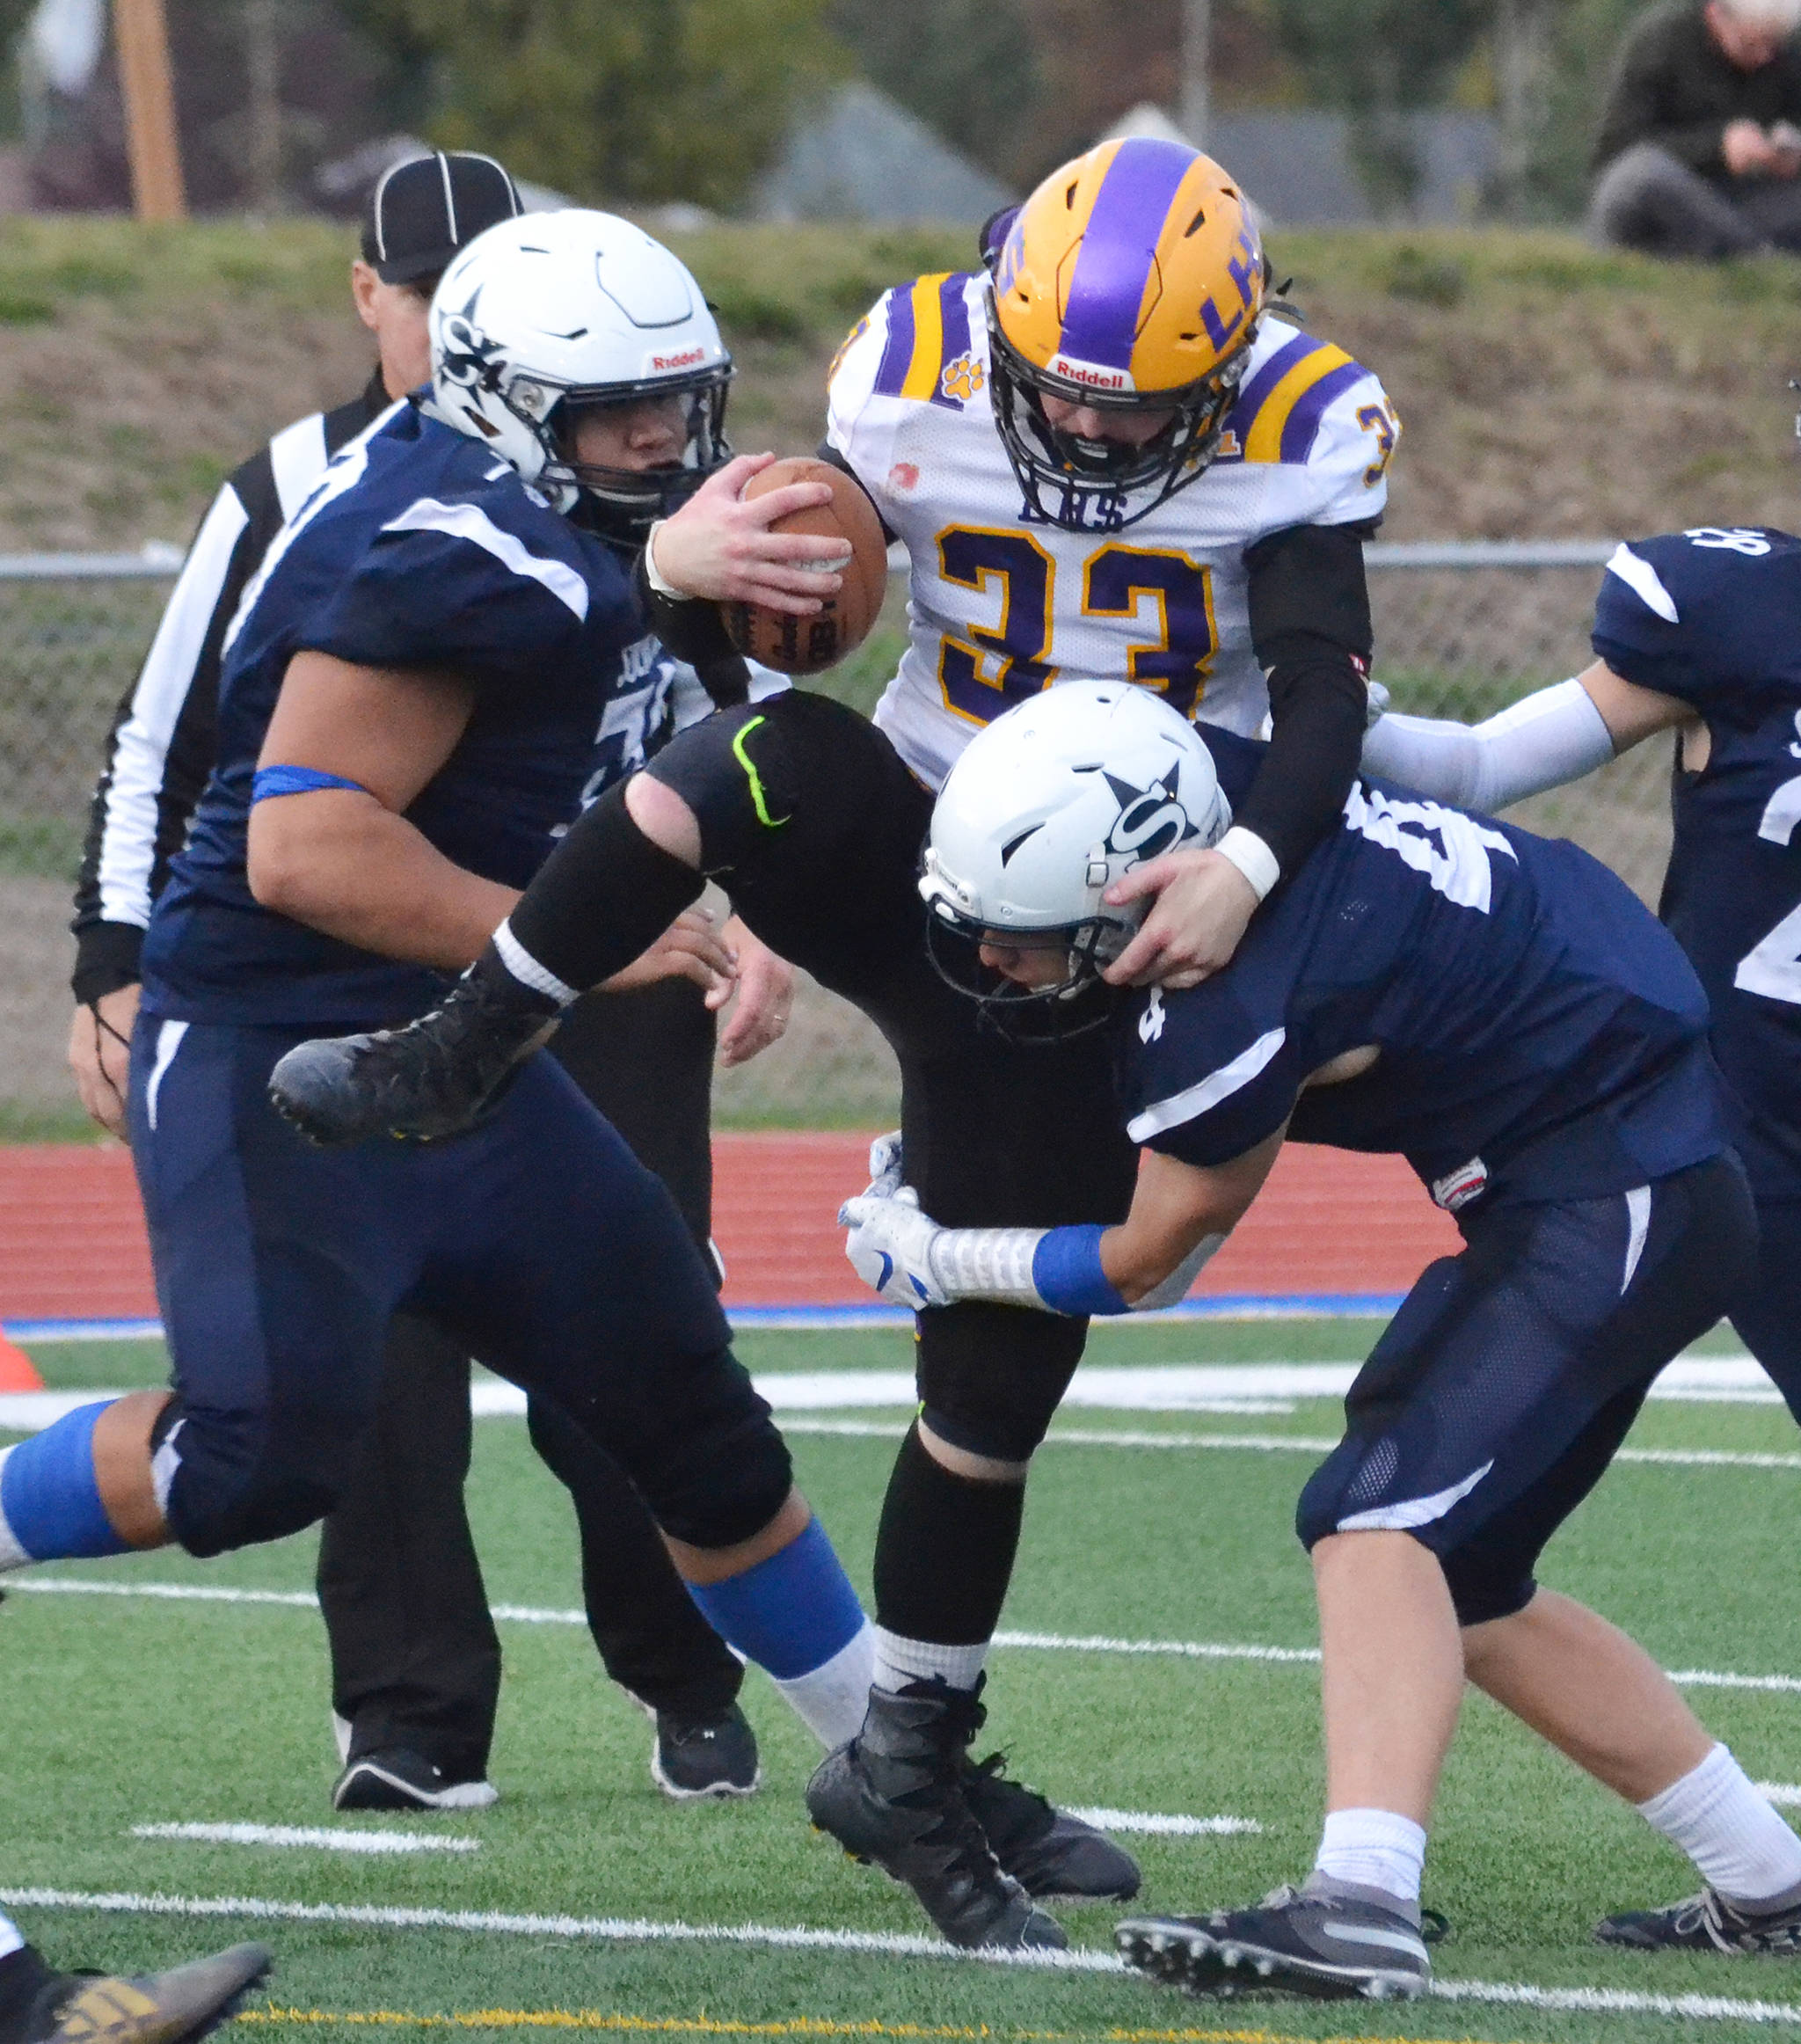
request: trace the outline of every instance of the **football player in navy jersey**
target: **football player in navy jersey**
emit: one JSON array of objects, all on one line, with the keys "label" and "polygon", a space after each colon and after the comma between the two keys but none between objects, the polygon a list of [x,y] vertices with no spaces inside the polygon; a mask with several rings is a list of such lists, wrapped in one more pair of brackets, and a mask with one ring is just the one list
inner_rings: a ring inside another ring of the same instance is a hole
[{"label": "football player in navy jersey", "polygon": [[[625,1467],[652,1507],[700,1606],[830,1743],[860,1721],[869,1676],[869,1629],[828,1540],[792,1484],[786,1449],[735,1359],[711,1278],[674,1201],[566,1077],[547,1062],[464,1144],[323,1156],[280,1120],[266,1097],[269,1067],[323,1021],[394,1019],[428,1004],[471,957],[580,807],[608,706],[646,628],[629,566],[580,522],[582,502],[648,503],[733,563],[719,587],[778,605],[805,602],[821,579],[794,568],[816,544],[769,533],[769,522],[825,494],[815,485],[738,501],[755,461],[727,464],[718,431],[730,364],[694,281],[673,256],[623,220],[575,211],[502,223],[456,257],[435,303],[430,401],[393,404],[341,450],[264,559],[229,631],[215,769],[143,944],[143,998],[131,1063],[131,1128],[176,1388],[90,1406],[0,1457],[0,1567],[179,1543],[201,1557],[293,1532],[329,1510],[376,1398],[383,1330],[403,1302],[517,1382],[545,1391]],[[683,972],[712,984],[733,970],[709,924],[671,913],[669,931],[620,984]],[[631,427],[668,435],[668,458],[650,473],[608,460]],[[624,346],[640,373],[622,392],[614,365]]]},{"label": "football player in navy jersey", "polygon": [[1106,899],[1124,872],[1170,846],[1216,841],[1256,770],[1260,747],[1192,726],[1141,690],[1068,683],[1000,719],[967,748],[937,803],[921,885],[944,968],[1005,1027],[1112,1024],[1127,1132],[1141,1150],[1137,1192],[1123,1226],[941,1229],[893,1172],[845,1208],[852,1263],[884,1296],[917,1306],[971,1299],[1075,1315],[1125,1313],[1177,1296],[1254,1200],[1286,1138],[1404,1156],[1463,1232],[1465,1250],[1428,1267],[1385,1332],[1346,1399],[1347,1434],[1307,1484],[1296,1512],[1320,1599],[1330,1813],[1312,1874],[1253,1909],[1121,1924],[1129,1960],[1202,1994],[1272,1987],[1311,1995],[1417,1995],[1431,1977],[1418,1902],[1431,1805],[1467,1676],[1617,1792],[1693,1858],[1708,1883],[1687,1944],[1801,1953],[1801,1843],[1640,1648],[1602,1620],[1533,1580],[1541,1550],[1607,1469],[1659,1369],[1717,1317],[1755,1256],[1755,1219],[1708,1046],[1705,994],[1679,946],[1613,874],[1577,849],[1360,778],[1333,832],[1254,923],[1229,970],[1191,989],[1112,996],[1098,977],[1137,920]]},{"label": "football player in navy jersey", "polygon": [[1673,843],[1659,911],[1688,955],[1710,997],[1714,1050],[1744,1109],[1734,1133],[1757,1202],[1761,1246],[1755,1278],[1730,1306],[1730,1320],[1801,1420],[1801,539],[1766,529],[1702,528],[1619,547],[1602,581],[1593,631],[1595,661],[1577,678],[1535,693],[1478,727],[1388,713],[1366,738],[1366,763],[1444,798],[1495,809],[1579,777],[1656,734],[1674,730]]}]

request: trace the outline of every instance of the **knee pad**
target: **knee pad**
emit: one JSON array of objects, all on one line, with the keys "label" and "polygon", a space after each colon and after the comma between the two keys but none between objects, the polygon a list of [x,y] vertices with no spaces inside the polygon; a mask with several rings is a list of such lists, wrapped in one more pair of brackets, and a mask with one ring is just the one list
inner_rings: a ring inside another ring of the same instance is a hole
[{"label": "knee pad", "polygon": [[924,1421],[937,1437],[967,1452],[1008,1462],[1027,1462],[1041,1442],[1082,1355],[1088,1327],[1084,1320],[979,1302],[967,1302],[919,1316],[917,1375]]},{"label": "knee pad", "polygon": [[[764,1401],[754,1391],[747,1374],[728,1349],[705,1365],[710,1391],[700,1403],[687,1402],[680,1422],[648,1459],[635,1458],[631,1471],[660,1526],[674,1538],[703,1549],[733,1546],[757,1533],[776,1515],[793,1486],[791,1457]],[[616,1444],[623,1458],[627,1444]]]}]

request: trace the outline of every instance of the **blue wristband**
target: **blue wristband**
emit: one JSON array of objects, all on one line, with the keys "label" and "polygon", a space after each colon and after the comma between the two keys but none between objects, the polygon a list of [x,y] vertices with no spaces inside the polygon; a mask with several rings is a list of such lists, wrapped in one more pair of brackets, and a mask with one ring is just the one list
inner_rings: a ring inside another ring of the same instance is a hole
[{"label": "blue wristband", "polygon": [[1046,1305],[1053,1311],[1072,1316],[1104,1316],[1127,1313],[1131,1309],[1105,1275],[1099,1253],[1104,1228],[1098,1224],[1060,1226],[1045,1233],[1033,1254],[1032,1281]]},{"label": "blue wristband", "polygon": [[362,785],[344,777],[317,770],[285,764],[257,769],[254,776],[252,801],[253,805],[266,799],[316,791],[338,788],[369,792]]}]

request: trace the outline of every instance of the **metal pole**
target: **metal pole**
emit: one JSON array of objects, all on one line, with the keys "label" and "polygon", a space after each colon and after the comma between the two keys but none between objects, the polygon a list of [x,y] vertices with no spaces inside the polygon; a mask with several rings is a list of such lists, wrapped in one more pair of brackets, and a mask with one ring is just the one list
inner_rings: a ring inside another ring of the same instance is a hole
[{"label": "metal pole", "polygon": [[142,221],[181,221],[187,215],[175,116],[172,78],[163,0],[114,0],[113,21],[136,215]]},{"label": "metal pole", "polygon": [[249,121],[248,179],[252,201],[258,210],[266,215],[279,209],[282,193],[282,114],[280,93],[280,46],[275,0],[244,0],[245,65]]},{"label": "metal pole", "polygon": [[1199,150],[1207,148],[1211,113],[1211,33],[1212,0],[1184,0],[1181,60],[1182,79],[1180,124],[1189,141]]}]

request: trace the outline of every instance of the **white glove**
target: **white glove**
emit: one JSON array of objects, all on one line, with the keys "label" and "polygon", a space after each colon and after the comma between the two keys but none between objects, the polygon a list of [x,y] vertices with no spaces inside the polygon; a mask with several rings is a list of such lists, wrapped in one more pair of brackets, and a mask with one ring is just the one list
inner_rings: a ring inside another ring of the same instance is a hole
[{"label": "white glove", "polygon": [[931,1270],[931,1246],[944,1230],[919,1208],[916,1192],[904,1185],[893,1194],[868,1193],[846,1201],[840,1209],[839,1223],[849,1230],[845,1252],[861,1279],[886,1300],[910,1310],[948,1303],[949,1295]]},{"label": "white glove", "polygon": [[888,1198],[899,1194],[904,1184],[901,1131],[894,1130],[877,1137],[871,1142],[868,1163],[871,1182],[865,1188],[864,1197]]}]

